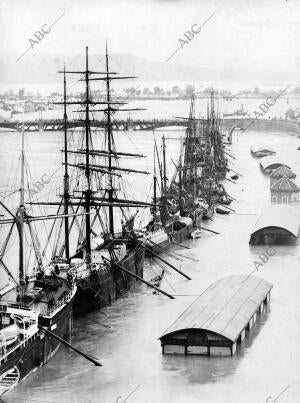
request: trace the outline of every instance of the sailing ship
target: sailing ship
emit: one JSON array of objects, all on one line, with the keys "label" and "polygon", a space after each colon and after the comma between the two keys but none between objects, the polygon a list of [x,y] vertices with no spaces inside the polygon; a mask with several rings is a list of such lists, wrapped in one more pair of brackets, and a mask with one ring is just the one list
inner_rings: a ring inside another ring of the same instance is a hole
[{"label": "sailing ship", "polygon": [[[45,364],[57,351],[64,339],[70,337],[72,324],[72,304],[76,290],[76,286],[71,276],[67,279],[61,276],[58,267],[52,264],[43,265],[42,258],[38,245],[39,241],[34,230],[34,222],[54,218],[51,216],[32,217],[26,210],[24,198],[24,163],[25,159],[24,146],[24,130],[22,130],[21,175],[20,202],[16,213],[12,212],[10,207],[0,201],[3,212],[9,214],[9,218],[0,218],[1,231],[7,233],[0,254],[0,264],[11,281],[0,289],[0,396],[8,392],[35,369]],[[9,244],[15,246],[13,239],[15,229],[17,229],[19,255],[18,270],[18,278],[14,274],[14,267],[9,268],[4,261]],[[27,231],[33,246],[29,246],[30,252],[33,248],[35,258],[34,267],[29,272],[25,259]],[[56,219],[65,217],[61,216],[55,216]]]},{"label": "sailing ship", "polygon": [[[120,76],[115,72],[110,71],[108,51],[106,45],[105,72],[91,71],[89,67],[88,48],[86,48],[85,69],[81,71],[61,71],[64,75],[64,120],[65,124],[64,137],[64,191],[61,202],[51,203],[64,209],[66,215],[64,229],[64,237],[59,253],[53,256],[53,262],[76,278],[77,290],[74,302],[74,313],[79,314],[100,308],[113,302],[137,280],[143,278],[143,270],[145,250],[136,235],[134,228],[134,221],[137,214],[137,209],[152,206],[152,204],[127,198],[124,189],[124,175],[129,173],[148,174],[148,172],[119,166],[119,161],[123,158],[134,158],[145,157],[140,154],[117,150],[113,133],[113,117],[117,111],[137,111],[141,108],[123,108],[124,102],[114,101],[111,96],[111,81],[115,80],[135,78],[130,76]],[[85,108],[78,112],[84,112],[84,129],[79,148],[70,148],[68,139],[67,126],[67,105],[80,105]],[[77,74],[85,76],[81,79],[85,84],[85,99],[78,102],[71,102],[67,101],[66,74]],[[104,112],[106,127],[104,132],[91,131],[91,113]],[[90,84],[95,81],[105,82],[106,94],[104,99],[94,100],[91,95]],[[71,211],[80,211],[84,214],[81,222],[76,218],[70,222],[67,214]],[[71,252],[71,244],[76,237],[77,241],[75,251]],[[102,142],[98,149],[95,145],[100,138]],[[78,234],[74,236],[76,224],[79,229]],[[69,177],[82,179],[72,182]],[[74,157],[73,162],[69,161],[69,155]],[[95,109],[99,104],[101,109]],[[71,189],[71,182],[75,183]],[[74,169],[71,174],[70,168]]]},{"label": "sailing ship", "polygon": [[[192,233],[201,225],[203,213],[203,209],[199,201],[195,196],[195,192],[191,192],[191,189],[187,190],[187,168],[190,164],[189,158],[194,152],[192,141],[193,133],[195,133],[194,102],[194,97],[192,97],[188,126],[186,131],[186,135],[179,154],[179,160],[175,166],[175,171],[168,187],[167,184],[168,181],[166,169],[166,145],[164,135],[162,138],[162,162],[160,159],[156,143],[155,141],[154,164],[154,172],[153,183],[154,193],[153,198],[154,206],[151,210],[152,216],[152,220],[148,223],[146,237],[148,246],[153,250],[159,252],[165,247],[170,244],[179,244],[191,236]],[[157,179],[155,165],[155,154],[157,158],[160,176],[161,188],[161,197],[157,198],[156,194],[157,190]],[[159,211],[156,206],[157,200],[160,206]]]},{"label": "sailing ship", "polygon": [[210,104],[207,109],[207,119],[195,119],[195,99],[192,95],[189,115],[188,119],[188,126],[186,131],[186,135],[180,155],[180,160],[177,171],[180,180],[176,183],[173,177],[170,187],[170,193],[176,194],[180,192],[181,196],[179,199],[184,206],[185,214],[191,216],[202,209],[202,219],[209,219],[213,216],[215,208],[215,204],[221,201],[225,201],[227,194],[224,187],[220,182],[225,178],[227,171],[227,159],[225,155],[223,140],[220,128],[220,120],[215,111],[214,94],[211,94]]}]

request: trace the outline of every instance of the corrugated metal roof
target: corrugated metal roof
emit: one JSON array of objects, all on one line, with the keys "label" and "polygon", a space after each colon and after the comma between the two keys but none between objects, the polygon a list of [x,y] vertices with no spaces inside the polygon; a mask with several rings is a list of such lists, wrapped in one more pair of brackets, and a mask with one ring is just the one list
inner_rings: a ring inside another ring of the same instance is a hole
[{"label": "corrugated metal roof", "polygon": [[260,159],[260,163],[263,169],[271,168],[273,166],[280,165],[284,165],[289,168],[291,168],[276,156],[267,156]]},{"label": "corrugated metal roof", "polygon": [[264,143],[255,143],[257,144],[253,144],[250,148],[253,153],[255,153],[263,151],[268,151],[274,153],[275,153],[274,149],[270,146]]},{"label": "corrugated metal roof", "polygon": [[271,227],[277,227],[282,228],[286,230],[292,234],[297,237],[299,233],[300,227],[300,211],[296,207],[289,205],[283,204],[278,205],[273,205],[263,212],[259,217],[256,223],[252,232],[252,236],[256,232],[264,228]]},{"label": "corrugated metal roof", "polygon": [[282,177],[277,180],[271,186],[271,190],[274,191],[278,191],[295,192],[299,191],[299,189],[297,185],[290,179],[286,177]]},{"label": "corrugated metal roof", "polygon": [[296,176],[297,175],[288,168],[288,167],[283,165],[279,167],[271,173],[270,177],[275,178],[280,178],[285,176],[289,178],[295,178]]},{"label": "corrugated metal roof", "polygon": [[253,315],[264,300],[271,289],[273,285],[263,279],[250,275],[230,275],[222,278],[208,287],[179,317],[163,334],[160,339],[172,333],[193,328],[207,330],[221,335],[234,342],[236,341],[242,331],[246,326]]}]

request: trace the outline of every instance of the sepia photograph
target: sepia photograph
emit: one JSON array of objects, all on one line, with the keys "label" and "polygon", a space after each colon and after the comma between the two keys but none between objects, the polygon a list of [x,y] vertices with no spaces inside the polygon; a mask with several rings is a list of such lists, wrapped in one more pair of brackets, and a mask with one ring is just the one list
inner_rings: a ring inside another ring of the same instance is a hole
[{"label": "sepia photograph", "polygon": [[300,403],[300,0],[0,0],[0,403]]}]

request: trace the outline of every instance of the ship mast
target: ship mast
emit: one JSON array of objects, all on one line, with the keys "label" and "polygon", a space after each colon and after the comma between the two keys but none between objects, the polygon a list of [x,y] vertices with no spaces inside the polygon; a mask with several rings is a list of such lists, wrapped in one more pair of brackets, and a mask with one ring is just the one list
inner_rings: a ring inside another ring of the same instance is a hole
[{"label": "ship mast", "polygon": [[[126,109],[116,108],[115,105],[123,105],[127,102],[112,101],[111,98],[110,80],[137,78],[129,76],[118,76],[116,72],[109,71],[108,53],[106,45],[106,67],[104,72],[100,71],[89,71],[88,47],[86,47],[85,62],[85,69],[77,71],[59,71],[59,73],[70,74],[83,74],[84,76],[80,81],[85,81],[85,95],[84,100],[76,101],[67,101],[66,90],[66,81],[64,77],[64,102],[54,102],[54,104],[64,104],[64,121],[65,137],[64,162],[65,166],[64,185],[64,197],[65,217],[69,217],[68,207],[73,206],[82,206],[84,210],[85,220],[85,259],[88,264],[91,262],[91,235],[93,223],[90,218],[91,208],[95,208],[108,207],[109,213],[109,233],[114,236],[114,226],[113,207],[121,208],[122,212],[124,207],[145,207],[151,205],[150,203],[124,199],[118,199],[114,187],[113,176],[122,176],[116,171],[133,172],[144,174],[148,174],[148,172],[131,169],[117,166],[113,161],[118,158],[126,156],[135,157],[144,157],[144,155],[124,152],[117,152],[114,148],[114,144],[112,128],[112,115],[118,111],[132,111],[143,110],[139,108]],[[77,150],[69,150],[67,142],[67,123],[66,105],[78,105],[83,106],[83,110],[77,110],[77,112],[85,112],[85,117],[83,121],[85,130],[84,133],[85,147]],[[91,128],[90,113],[99,111],[104,112],[106,119],[107,150],[97,150],[92,147],[91,140]],[[81,192],[83,196],[70,195],[69,186],[69,178],[67,166],[70,166],[84,170],[86,185],[84,190],[79,190],[77,193]],[[91,182],[94,171],[109,176],[109,188],[105,190],[107,194],[102,197],[92,196]],[[106,101],[93,101],[90,92],[90,85],[91,81],[105,81],[106,85]],[[82,155],[85,161],[73,164],[68,162],[68,153]],[[101,156],[108,159],[107,163],[104,165],[90,163],[90,156]],[[66,248],[66,259],[69,254],[68,232],[68,221],[65,219],[65,243],[68,248]],[[31,204],[61,205],[57,202],[32,202]],[[104,105],[104,108],[98,109],[90,108],[99,105]],[[91,77],[91,75],[100,75],[100,77]]]},{"label": "ship mast", "polygon": [[157,200],[157,184],[156,167],[155,149],[155,146],[154,149],[154,166],[153,183],[153,205],[154,203],[153,212],[153,220],[155,224],[156,222],[157,205],[156,207]]},{"label": "ship mast", "polygon": [[[107,42],[106,44],[106,80],[107,100],[108,104],[107,105],[107,109],[106,113],[107,119],[107,135],[108,151],[109,155],[108,160],[108,169],[110,173],[112,171],[112,135],[111,120],[110,97],[110,83],[109,70],[108,57]],[[114,194],[112,175],[109,175],[109,180],[108,199],[110,204],[109,207],[109,231],[112,236],[114,236],[114,228],[113,205],[113,192]]]},{"label": "ship mast", "polygon": [[[105,72],[103,77],[92,78],[89,80],[98,81],[105,81],[106,85],[106,102],[100,102],[100,104],[107,104],[105,109],[93,109],[94,112],[99,111],[103,111],[106,117],[106,125],[107,147],[106,155],[108,158],[108,165],[101,167],[107,169],[107,173],[109,177],[109,188],[106,190],[108,194],[108,198],[103,200],[108,202],[109,230],[110,235],[114,237],[114,207],[117,207],[116,203],[118,202],[117,196],[115,195],[116,191],[114,185],[113,176],[118,176],[115,171],[127,171],[148,174],[148,172],[145,172],[133,170],[128,170],[125,168],[120,168],[114,165],[113,164],[114,159],[119,156],[125,155],[127,153],[119,153],[114,149],[114,145],[112,125],[112,115],[118,111],[133,111],[144,110],[141,108],[117,108],[113,105],[123,105],[127,102],[118,102],[111,100],[111,93],[110,84],[111,80],[128,79],[137,78],[133,76],[118,76],[117,73],[109,70],[109,64],[108,47],[106,42],[105,67]],[[133,154],[131,156],[139,156]],[[131,202],[129,199],[127,202]]]},{"label": "ship mast", "polygon": [[178,183],[179,189],[179,210],[181,217],[183,214],[182,196],[182,156],[180,155],[179,165],[178,172],[178,177],[179,185]]},{"label": "ship mast", "polygon": [[85,80],[86,89],[85,122],[85,146],[86,144],[85,156],[86,164],[85,169],[85,173],[87,184],[87,188],[85,192],[85,208],[86,216],[85,220],[86,250],[86,262],[89,263],[91,262],[91,236],[90,213],[90,205],[91,199],[90,201],[91,196],[90,181],[89,152],[89,138],[90,128],[89,109],[89,105],[90,101],[89,96],[89,86],[88,51],[88,47],[86,47],[86,57]]},{"label": "ship mast", "polygon": [[65,246],[65,256],[68,263],[70,258],[69,249],[69,221],[68,216],[69,194],[69,185],[68,162],[68,154],[67,131],[67,98],[66,81],[66,77],[65,66],[64,69],[64,162],[65,166],[64,181],[64,214],[67,216],[64,218]]},{"label": "ship mast", "polygon": [[162,138],[162,142],[163,158],[163,190],[164,196],[166,196],[167,188],[167,184],[166,165],[166,148],[165,141],[165,137],[163,134]]},{"label": "ship mast", "polygon": [[22,289],[25,283],[24,262],[24,220],[25,216],[24,195],[24,185],[25,163],[24,140],[24,123],[22,126],[22,139],[21,162],[21,176],[20,199],[20,204],[17,215],[18,216],[17,225],[18,230],[19,234],[19,282]]}]

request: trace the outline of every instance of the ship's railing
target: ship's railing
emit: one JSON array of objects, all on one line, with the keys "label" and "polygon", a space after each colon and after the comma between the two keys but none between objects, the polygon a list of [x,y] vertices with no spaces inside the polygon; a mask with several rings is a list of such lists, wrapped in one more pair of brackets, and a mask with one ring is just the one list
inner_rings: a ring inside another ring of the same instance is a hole
[{"label": "ship's railing", "polygon": [[40,313],[41,315],[46,316],[50,316],[60,308],[64,305],[69,302],[74,294],[75,288],[75,286],[73,286],[71,290],[65,293],[61,299],[54,305],[50,308],[48,307],[44,307],[44,310],[41,310]]},{"label": "ship's railing", "polygon": [[15,302],[6,302],[2,301],[1,303],[0,301],[0,312],[6,312],[8,307],[11,308],[16,309],[20,309],[29,311],[33,311],[33,307],[30,306],[26,304]]}]

